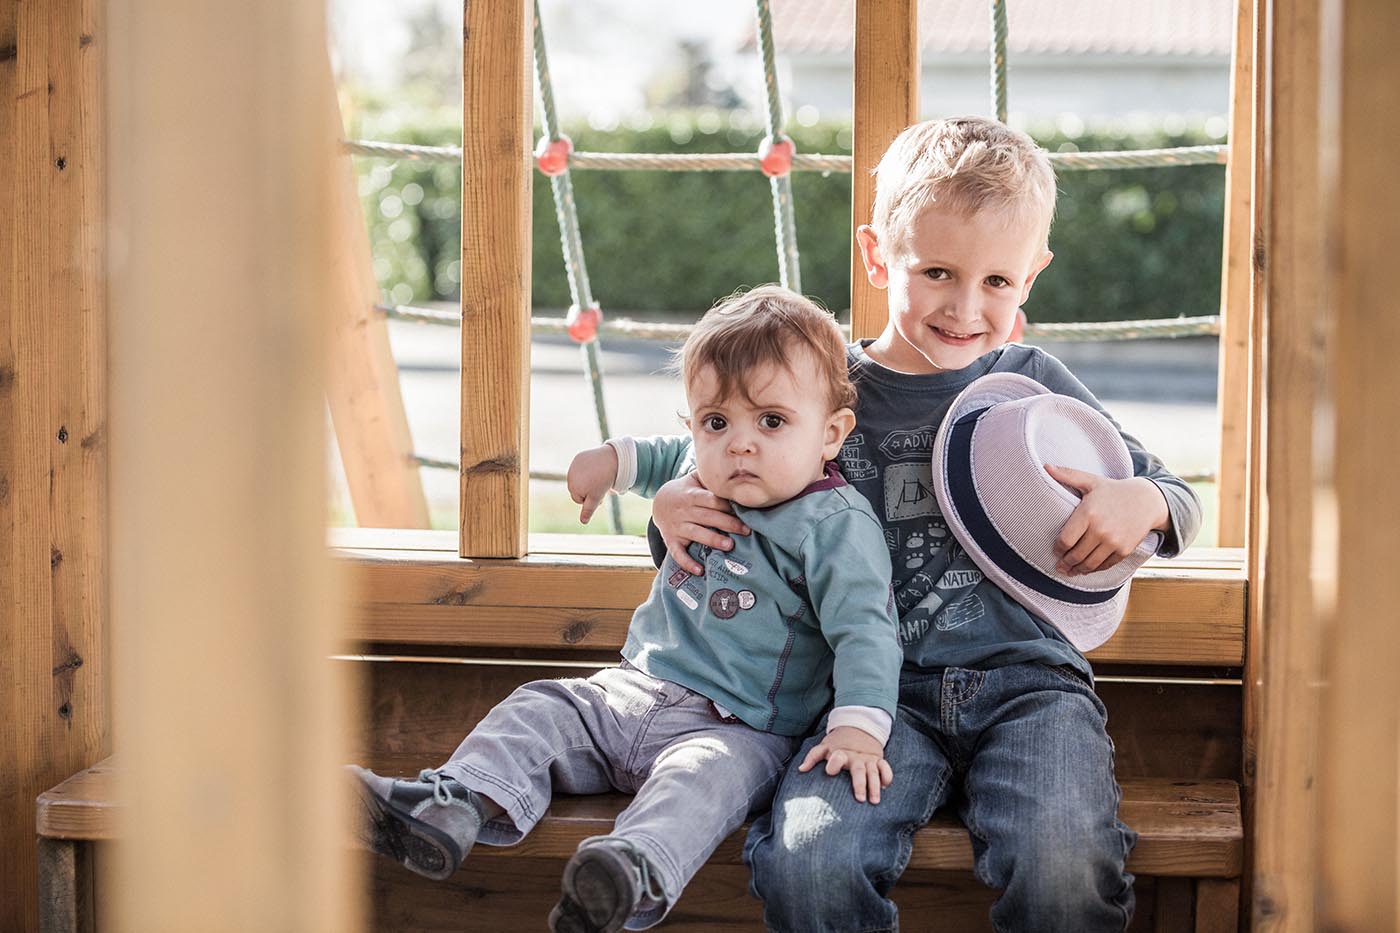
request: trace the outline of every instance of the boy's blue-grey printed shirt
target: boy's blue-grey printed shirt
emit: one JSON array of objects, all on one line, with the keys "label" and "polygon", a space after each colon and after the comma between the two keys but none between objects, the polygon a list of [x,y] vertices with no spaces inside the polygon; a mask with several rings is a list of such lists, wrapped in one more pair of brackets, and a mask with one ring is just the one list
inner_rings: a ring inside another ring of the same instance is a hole
[{"label": "boy's blue-grey printed shirt", "polygon": [[[894,716],[902,655],[897,641],[889,562],[880,525],[867,500],[831,468],[827,477],[791,500],[761,510],[735,506],[735,513],[753,530],[749,536],[734,536],[734,549],[725,552],[692,543],[689,553],[706,567],[704,576],[691,576],[667,556],[646,600],[634,613],[622,654],[633,665],[651,676],[680,684],[703,695],[756,729],[794,736],[805,735],[829,705],[876,707]],[[695,468],[690,437],[636,438],[638,463],[633,491],[651,498],[664,482]]]},{"label": "boy's blue-grey printed shirt", "polygon": [[992,372],[1015,372],[1036,380],[1052,392],[1077,398],[1104,412],[1120,432],[1130,452],[1135,475],[1153,480],[1167,500],[1171,527],[1157,553],[1165,557],[1175,556],[1193,540],[1201,523],[1201,506],[1193,491],[1121,428],[1089,391],[1059,360],[1039,349],[1011,343],[983,356],[964,369],[930,374],[904,374],[880,366],[865,353],[866,340],[848,346],[848,364],[857,389],[856,426],[838,455],[843,474],[873,505],[881,524],[893,571],[892,580],[899,620],[898,630],[907,668],[927,671],[951,666],[976,669],[1029,662],[1071,666],[1088,675],[1089,663],[1053,626],[1028,612],[982,574],[951,533],[933,493],[931,457],[938,428],[954,398],[975,379]]}]

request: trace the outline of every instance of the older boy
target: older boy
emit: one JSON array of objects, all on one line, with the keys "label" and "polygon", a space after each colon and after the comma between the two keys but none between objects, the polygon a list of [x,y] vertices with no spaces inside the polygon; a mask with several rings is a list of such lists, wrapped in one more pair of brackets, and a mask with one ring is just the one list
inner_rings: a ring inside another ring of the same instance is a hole
[{"label": "older boy", "polygon": [[[949,403],[973,380],[990,372],[1023,373],[1052,390],[1103,408],[1062,363],[1038,349],[1007,343],[1019,308],[1052,257],[1046,243],[1055,200],[1054,175],[1046,155],[1024,135],[982,118],[958,118],[911,125],[893,142],[879,165],[873,218],[856,236],[869,281],[887,293],[889,320],[880,336],[848,347],[851,374],[860,391],[855,428],[839,454],[845,476],[877,506],[892,564],[904,657],[898,714],[884,754],[901,779],[886,790],[879,808],[852,806],[802,764],[788,769],[769,815],[755,822],[745,851],[771,930],[895,930],[898,912],[887,896],[910,858],[913,832],[944,805],[955,804],[972,837],[977,878],[1003,892],[991,912],[994,928],[1012,930],[1122,930],[1133,911],[1132,877],[1124,867],[1136,835],[1116,819],[1119,795],[1104,707],[1093,690],[1090,665],[1058,630],[1027,611],[988,580],[951,536],[932,492],[930,452]],[[1174,556],[1195,537],[1201,506],[1189,488],[1127,434],[1135,476],[1115,481],[1054,467],[1050,474],[1083,496],[1059,537],[1062,574],[1086,574],[1121,561],[1153,528],[1163,534],[1160,556]],[[673,555],[688,541],[723,549],[744,526],[713,493],[676,480],[656,497],[655,520]],[[840,845],[825,831],[840,826]]]},{"label": "older boy", "polygon": [[843,340],[832,316],[791,292],[768,286],[732,298],[707,313],[678,354],[688,401],[690,438],[617,440],[576,456],[567,481],[585,523],[610,487],[650,494],[671,477],[691,472],[728,501],[756,533],[726,553],[695,546],[686,558],[705,562],[704,576],[693,576],[668,560],[631,622],[621,665],[585,679],[527,683],[489,713],[442,767],[399,782],[354,767],[363,806],[360,829],[363,844],[430,878],[449,878],[476,841],[501,846],[519,841],[543,815],[554,791],[589,795],[617,790],[636,793],[609,835],[585,841],[565,868],[562,898],[549,917],[555,931],[609,931],[646,928],[659,922],[709,855],[752,811],[766,806],[792,748],[832,700],[849,710],[850,726],[832,729],[808,754],[832,775],[849,769],[853,799],[875,802],[892,775],[881,751],[892,721],[900,657],[888,580],[890,569],[877,518],[831,463],[854,422]]}]

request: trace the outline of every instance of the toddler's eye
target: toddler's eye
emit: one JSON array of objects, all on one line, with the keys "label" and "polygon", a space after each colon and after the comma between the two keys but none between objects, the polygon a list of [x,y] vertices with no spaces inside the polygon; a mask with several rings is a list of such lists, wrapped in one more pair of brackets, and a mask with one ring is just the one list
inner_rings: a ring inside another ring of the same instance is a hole
[{"label": "toddler's eye", "polygon": [[925,270],[924,274],[927,278],[935,280],[947,279],[950,276],[947,269],[940,267],[936,267]]},{"label": "toddler's eye", "polygon": [[1002,288],[1010,285],[1009,281],[1003,277],[998,275],[992,275],[987,278],[986,283],[996,288]]},{"label": "toddler's eye", "polygon": [[716,415],[709,415],[703,421],[703,425],[707,430],[715,432],[723,431],[727,426],[727,422],[722,416]]},{"label": "toddler's eye", "polygon": [[763,427],[770,429],[776,429],[780,427],[785,423],[785,419],[780,415],[773,413],[765,413],[760,419]]}]

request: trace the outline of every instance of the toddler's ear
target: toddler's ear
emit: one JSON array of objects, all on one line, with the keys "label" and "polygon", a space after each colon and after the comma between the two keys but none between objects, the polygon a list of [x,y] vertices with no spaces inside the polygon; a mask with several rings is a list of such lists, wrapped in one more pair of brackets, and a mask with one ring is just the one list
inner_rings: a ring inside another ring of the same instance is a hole
[{"label": "toddler's ear", "polygon": [[856,419],[852,410],[848,408],[843,408],[832,413],[828,420],[822,452],[824,462],[835,459],[844,441],[854,428]]},{"label": "toddler's ear", "polygon": [[878,235],[870,225],[861,225],[856,232],[856,240],[869,281],[874,287],[882,289],[888,287],[888,267],[879,243]]}]

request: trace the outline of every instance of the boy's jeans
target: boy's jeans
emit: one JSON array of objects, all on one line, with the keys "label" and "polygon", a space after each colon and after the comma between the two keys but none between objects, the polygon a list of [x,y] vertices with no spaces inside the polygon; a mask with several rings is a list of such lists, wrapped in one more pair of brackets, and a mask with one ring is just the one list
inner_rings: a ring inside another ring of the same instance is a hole
[{"label": "boy's jeans", "polygon": [[645,855],[666,894],[663,904],[646,899],[626,926],[639,930],[660,921],[710,854],[753,810],[766,806],[797,740],[756,730],[737,720],[720,718],[710,700],[677,684],[656,679],[624,664],[582,679],[536,681],[519,687],[484,718],[438,771],[504,807],[506,815],[483,826],[477,841],[496,846],[519,842],[543,816],[554,793],[595,794],[619,791],[636,794],[605,839],[624,840]]},{"label": "boy's jeans", "polygon": [[[819,767],[804,774],[789,766],[769,814],[754,822],[745,851],[769,929],[777,931],[881,931],[897,929],[897,907],[886,897],[910,860],[913,833],[942,805],[955,800],[973,843],[976,878],[1003,892],[990,913],[995,930],[1122,931],[1133,912],[1132,877],[1123,867],[1137,836],[1116,819],[1120,793],[1113,774],[1113,746],[1105,731],[1106,709],[1089,686],[1068,668],[1021,664],[984,671],[957,669],[902,677],[898,714],[885,752],[895,778],[876,806],[855,801],[848,781],[829,779]],[[817,738],[811,738],[792,760],[799,763]]]}]

